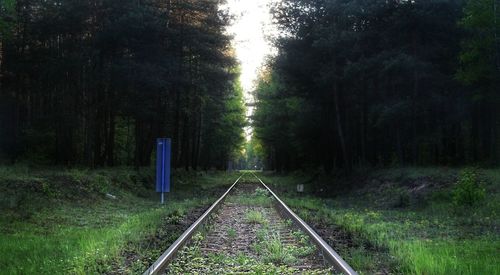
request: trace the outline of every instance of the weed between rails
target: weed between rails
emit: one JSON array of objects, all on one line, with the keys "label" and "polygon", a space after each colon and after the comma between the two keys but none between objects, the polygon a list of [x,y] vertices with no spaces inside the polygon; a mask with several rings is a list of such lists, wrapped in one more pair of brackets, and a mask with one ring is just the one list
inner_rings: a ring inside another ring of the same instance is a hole
[{"label": "weed between rails", "polygon": [[[270,196],[269,192],[265,189],[257,187],[253,193],[242,193],[238,192],[229,196],[226,200],[226,202],[233,203],[240,205],[249,206],[258,206],[267,207],[271,206],[273,200]],[[244,184],[246,183],[241,183]]]},{"label": "weed between rails", "polygon": [[265,263],[249,256],[242,254],[236,256],[232,256],[222,253],[210,253],[207,255],[203,255],[200,248],[204,238],[201,233],[197,233],[192,239],[190,244],[182,249],[179,253],[175,261],[168,265],[167,274],[271,274],[275,275],[282,274],[296,274],[298,270],[282,265],[277,265],[270,263]]},{"label": "weed between rails", "polygon": [[249,223],[260,224],[264,225],[269,223],[268,222],[266,218],[265,220],[264,214],[260,211],[254,210],[248,210],[246,214],[246,219]]},{"label": "weed between rails", "polygon": [[332,269],[318,269],[301,271],[289,265],[301,263],[299,258],[316,252],[316,248],[308,242],[308,237],[299,231],[293,232],[301,246],[287,245],[282,242],[279,234],[272,231],[268,228],[263,227],[257,231],[257,241],[251,248],[259,255],[256,257],[240,253],[235,256],[221,252],[204,254],[201,249],[206,233],[199,232],[191,239],[190,244],[181,249],[176,258],[167,268],[167,274],[266,274],[275,275],[282,274],[286,275],[297,274],[332,274]]},{"label": "weed between rails", "polygon": [[228,228],[227,231],[227,235],[229,240],[230,240],[234,239],[237,235],[237,233],[235,229],[233,228]]},{"label": "weed between rails", "polygon": [[266,263],[283,264],[289,265],[302,263],[300,259],[316,252],[316,248],[311,244],[308,237],[300,231],[294,231],[293,234],[300,245],[286,244],[282,239],[279,232],[275,232],[267,228],[261,228],[257,233],[257,242],[253,244],[252,249],[262,258],[260,259]]},{"label": "weed between rails", "polygon": [[[281,221],[278,214],[270,211],[276,211],[271,207],[272,199],[267,190],[242,182],[238,189],[226,199],[227,206],[220,209],[220,213],[213,216],[217,223],[205,225],[211,227],[197,233],[187,246],[180,250],[176,258],[169,266],[167,272],[169,274],[301,274],[331,274],[331,269],[316,268],[307,266],[316,266],[315,262],[311,262],[311,258],[304,259],[317,252],[316,248],[310,243],[308,237],[299,231],[293,231],[291,220]],[[280,234],[280,230],[289,231],[292,239],[284,240]],[[244,248],[250,247],[250,251],[241,248],[244,243],[241,239],[254,240]],[[225,223],[225,218],[233,219],[237,222]],[[251,236],[245,237],[238,234],[255,234],[255,238]],[[302,264],[307,267],[303,270],[296,267]],[[223,230],[217,230],[214,226],[223,226]],[[242,224],[241,229],[237,224]],[[221,237],[223,241],[217,241]]]}]

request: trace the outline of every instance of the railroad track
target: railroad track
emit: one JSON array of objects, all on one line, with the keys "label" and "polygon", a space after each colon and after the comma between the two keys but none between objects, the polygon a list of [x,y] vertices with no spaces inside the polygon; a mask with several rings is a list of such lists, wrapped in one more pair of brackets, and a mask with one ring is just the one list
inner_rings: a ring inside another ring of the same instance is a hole
[{"label": "railroad track", "polygon": [[223,195],[166,250],[143,274],[227,274],[324,274],[339,273],[352,275],[357,273],[309,226],[298,216],[259,178],[254,174],[247,173],[240,176]]}]

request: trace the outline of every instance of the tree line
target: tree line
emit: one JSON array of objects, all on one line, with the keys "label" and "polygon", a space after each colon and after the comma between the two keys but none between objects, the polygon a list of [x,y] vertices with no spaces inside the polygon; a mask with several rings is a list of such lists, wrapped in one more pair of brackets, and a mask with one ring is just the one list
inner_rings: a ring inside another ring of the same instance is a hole
[{"label": "tree line", "polygon": [[196,168],[224,168],[244,141],[242,130],[245,120],[242,90],[237,79],[239,70],[225,30],[230,21],[228,14],[220,9],[221,0],[93,0],[89,1],[69,0],[3,0],[1,5],[0,30],[0,160],[12,163],[25,161],[50,164],[101,166],[125,165],[146,166],[152,161],[156,137],[172,137],[173,167]]},{"label": "tree line", "polygon": [[274,42],[280,53],[269,61],[267,69],[263,72],[256,90],[257,106],[255,117],[255,137],[263,146],[268,168],[279,170],[321,167],[328,171],[337,168],[350,169],[357,166],[394,165],[497,165],[500,159],[500,13],[497,0],[452,1],[448,0],[291,0],[277,3],[273,8],[273,17],[282,35]]}]

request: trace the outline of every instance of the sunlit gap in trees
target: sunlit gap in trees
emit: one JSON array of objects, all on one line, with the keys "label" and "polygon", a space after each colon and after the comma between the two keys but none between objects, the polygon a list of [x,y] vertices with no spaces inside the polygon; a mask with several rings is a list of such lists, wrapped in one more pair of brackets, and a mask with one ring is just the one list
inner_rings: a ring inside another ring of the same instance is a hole
[{"label": "sunlit gap in trees", "polygon": [[267,57],[276,53],[276,49],[272,45],[269,38],[276,34],[276,30],[271,21],[270,5],[277,0],[228,0],[224,8],[234,17],[233,22],[227,31],[233,36],[233,46],[235,49],[237,57],[241,65],[241,73],[240,80],[244,93],[244,97],[247,107],[247,116],[250,121],[249,126],[245,127],[245,134],[247,142],[250,141],[253,131],[251,124],[251,120],[254,110],[254,97],[252,92],[255,88],[255,83],[258,77],[259,72]]}]

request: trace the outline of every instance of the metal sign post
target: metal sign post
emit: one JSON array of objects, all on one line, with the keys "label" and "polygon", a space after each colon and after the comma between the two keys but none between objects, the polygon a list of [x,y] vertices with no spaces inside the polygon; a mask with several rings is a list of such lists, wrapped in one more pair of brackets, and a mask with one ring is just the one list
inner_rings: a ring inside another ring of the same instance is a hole
[{"label": "metal sign post", "polygon": [[171,151],[171,138],[157,138],[157,150],[156,183],[156,192],[161,193],[161,203],[164,204],[164,193],[170,191],[170,173]]}]

